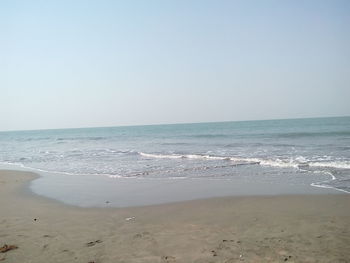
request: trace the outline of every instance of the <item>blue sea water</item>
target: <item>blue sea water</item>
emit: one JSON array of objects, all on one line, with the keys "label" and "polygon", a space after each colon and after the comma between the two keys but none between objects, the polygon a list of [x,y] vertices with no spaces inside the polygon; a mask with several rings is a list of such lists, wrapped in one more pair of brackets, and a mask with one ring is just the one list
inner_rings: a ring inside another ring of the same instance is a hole
[{"label": "blue sea water", "polygon": [[113,178],[173,179],[192,178],[228,179],[253,175],[268,180],[269,176],[276,178],[306,178],[312,175],[314,180],[311,184],[316,187],[332,188],[350,193],[350,117],[274,120],[184,124],[92,128],[47,130],[0,132],[0,164],[8,164],[31,168],[41,171],[56,172],[67,175],[90,175]]}]

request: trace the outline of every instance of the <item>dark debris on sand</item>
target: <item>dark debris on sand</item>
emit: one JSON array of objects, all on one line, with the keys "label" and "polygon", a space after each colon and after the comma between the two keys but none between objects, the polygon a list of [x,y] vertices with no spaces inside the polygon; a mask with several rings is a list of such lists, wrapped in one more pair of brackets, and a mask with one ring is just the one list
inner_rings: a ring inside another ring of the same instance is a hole
[{"label": "dark debris on sand", "polygon": [[95,241],[91,241],[87,243],[86,244],[87,247],[90,247],[96,245],[98,243],[102,243],[102,241],[101,240],[97,240]]},{"label": "dark debris on sand", "polygon": [[19,247],[15,245],[9,245],[5,244],[4,246],[0,247],[0,253],[5,253],[11,250],[17,249]]}]

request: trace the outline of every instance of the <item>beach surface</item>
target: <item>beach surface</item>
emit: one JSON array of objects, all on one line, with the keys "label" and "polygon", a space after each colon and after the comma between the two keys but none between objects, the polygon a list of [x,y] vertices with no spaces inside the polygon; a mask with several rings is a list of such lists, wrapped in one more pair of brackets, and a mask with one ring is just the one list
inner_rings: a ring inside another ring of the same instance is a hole
[{"label": "beach surface", "polygon": [[33,173],[20,171],[0,171],[0,247],[6,244],[19,246],[18,248],[0,254],[0,262],[80,262],[84,263],[93,262],[97,263],[110,262],[342,262],[350,262],[350,196],[346,194],[303,195],[250,197],[225,197],[149,206],[124,208],[84,208],[66,205],[57,201],[37,196],[28,190],[28,183],[39,176]]}]

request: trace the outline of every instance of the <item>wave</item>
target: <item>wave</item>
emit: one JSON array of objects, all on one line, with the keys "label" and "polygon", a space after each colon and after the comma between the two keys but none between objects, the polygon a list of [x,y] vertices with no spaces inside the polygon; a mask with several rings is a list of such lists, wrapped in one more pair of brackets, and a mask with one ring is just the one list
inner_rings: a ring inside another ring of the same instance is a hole
[{"label": "wave", "polygon": [[233,162],[245,164],[259,164],[264,166],[285,167],[298,167],[298,164],[291,161],[289,162],[284,161],[279,159],[273,160],[268,160],[257,158],[232,157],[224,156],[203,155],[199,154],[186,154],[182,155],[176,154],[154,154],[139,152],[140,155],[147,158],[171,159],[193,159],[212,160],[233,161]]},{"label": "wave", "polygon": [[196,159],[215,160],[227,160],[236,161],[236,157],[235,160],[233,157],[217,156],[206,155],[196,154],[182,154],[184,155],[176,154],[154,154],[139,152],[139,155],[149,158],[168,159]]},{"label": "wave", "polygon": [[172,142],[168,142],[164,143],[161,143],[161,145],[170,146],[168,145],[172,146],[176,146],[179,145],[177,146],[186,145],[194,145],[191,143],[180,142],[176,142],[170,143]]},{"label": "wave", "polygon": [[278,159],[280,158],[270,159],[245,157],[227,156],[204,155],[202,154],[158,154],[139,152],[137,153],[142,156],[147,158],[170,159],[192,159],[213,160],[217,160],[239,162],[249,164],[258,164],[263,166],[267,166],[285,168],[315,167],[326,168],[346,169],[350,169],[350,161],[335,161],[315,162],[309,161],[305,157],[299,156],[294,158],[286,159]]},{"label": "wave", "polygon": [[158,154],[154,154],[139,152],[139,156],[140,155],[144,157],[151,158],[168,159],[178,159],[185,158],[185,156],[183,155],[174,155]]},{"label": "wave", "polygon": [[[181,155],[177,154],[151,154],[139,152],[140,155],[149,158],[158,158],[181,159],[195,159],[216,160],[229,161],[233,162],[232,167],[242,165],[257,165],[273,167],[284,168],[291,168],[306,172],[322,173],[330,176],[330,179],[325,181],[312,183],[311,186],[315,187],[326,188],[331,188],[335,190],[347,193],[350,193],[350,191],[346,188],[335,185],[334,184],[339,181],[343,181],[335,176],[335,169],[345,170],[350,169],[350,161],[310,161],[304,157],[300,156],[287,160],[283,160],[278,158],[272,159],[253,158],[237,157],[215,156],[208,155],[192,154]],[[214,166],[212,168],[221,167],[219,166]]]},{"label": "wave", "polygon": [[350,131],[328,131],[324,132],[298,132],[282,133],[270,134],[273,136],[284,138],[290,138],[309,137],[328,136],[348,136],[350,135]]},{"label": "wave", "polygon": [[23,142],[36,141],[40,141],[53,139],[49,137],[31,137],[29,138],[21,138],[15,139],[15,140]]},{"label": "wave", "polygon": [[194,135],[188,135],[184,137],[195,138],[225,138],[230,137],[233,135],[223,134],[198,134]]},{"label": "wave", "polygon": [[[34,168],[22,163],[4,162],[0,162],[0,165],[14,165],[23,169],[39,172],[69,175],[99,175],[107,176],[111,178],[157,178],[156,174],[160,174],[169,173],[171,178],[178,178],[172,173],[181,174],[181,178],[197,178],[189,176],[183,176],[183,173],[196,172],[203,170],[220,168],[233,167],[244,165],[257,165],[284,168],[295,168],[303,172],[319,173],[329,175],[331,179],[323,181],[311,183],[311,187],[330,188],[343,192],[350,193],[350,189],[348,186],[339,184],[345,180],[340,176],[345,175],[346,180],[348,180],[348,169],[350,169],[350,161],[309,161],[301,156],[288,160],[284,160],[276,158],[272,159],[233,157],[195,154],[188,154],[184,155],[176,154],[160,154],[126,151],[127,153],[139,155],[143,157],[150,158],[185,159],[213,160],[222,161],[228,163],[214,163],[214,165],[196,167],[184,168],[172,170],[151,170],[144,172],[128,174],[118,172],[116,173],[109,171],[107,173],[95,170],[92,172],[86,172],[82,173],[78,171],[74,172],[60,171],[55,171],[50,169]],[[208,178],[213,177],[212,173]],[[199,178],[205,177],[205,174]],[[112,153],[115,151],[110,149]],[[220,175],[222,178],[224,175]]]},{"label": "wave", "polygon": [[54,139],[57,141],[66,141],[83,140],[90,140],[94,141],[99,140],[104,140],[109,138],[106,137],[93,136],[89,137],[59,137]]},{"label": "wave", "polygon": [[324,167],[329,168],[346,169],[350,169],[350,161],[330,161],[328,162],[310,162],[308,165],[312,167]]}]

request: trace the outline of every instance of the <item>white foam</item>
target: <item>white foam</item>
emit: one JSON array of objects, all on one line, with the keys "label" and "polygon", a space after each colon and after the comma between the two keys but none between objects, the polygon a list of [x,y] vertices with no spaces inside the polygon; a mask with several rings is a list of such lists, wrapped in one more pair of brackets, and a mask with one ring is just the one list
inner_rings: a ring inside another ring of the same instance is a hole
[{"label": "white foam", "polygon": [[238,157],[220,156],[205,155],[195,154],[188,154],[184,155],[174,154],[151,154],[147,153],[139,152],[140,155],[148,158],[171,159],[195,159],[218,160],[225,160],[237,162],[246,163],[259,164],[264,166],[279,167],[285,167],[298,168],[299,163],[292,160],[284,161],[286,160],[277,159],[273,160],[271,159],[249,158]]},{"label": "white foam", "polygon": [[169,159],[202,159],[221,160],[227,160],[231,159],[229,157],[215,156],[206,155],[194,154],[186,154],[182,155],[176,154],[154,154],[139,152],[140,155],[144,157],[150,158]]},{"label": "white foam", "polygon": [[348,161],[331,161],[329,162],[311,162],[310,161],[309,166],[314,167],[327,167],[331,168],[346,169],[350,169],[350,162]]},{"label": "white foam", "polygon": [[284,168],[297,168],[301,165],[307,165],[311,167],[326,167],[342,169],[350,169],[350,161],[338,161],[316,162],[311,162],[303,156],[299,156],[297,157],[284,160],[279,158],[273,159],[251,158],[238,157],[220,156],[207,155],[193,154],[186,154],[182,155],[178,154],[154,154],[139,152],[140,155],[148,158],[171,159],[195,159],[218,160],[227,160],[237,162],[250,163],[255,164],[259,164],[263,166],[277,167]]},{"label": "white foam", "polygon": [[112,178],[125,178],[125,177],[118,175],[106,175],[107,177]]},{"label": "white foam", "polygon": [[61,171],[56,171],[46,170],[38,168],[36,168],[24,165],[20,163],[4,162],[0,162],[0,165],[11,166],[17,167],[15,168],[17,169],[35,172],[39,174],[39,175],[46,174],[53,174],[79,176],[84,176],[88,175],[95,176],[106,176],[112,178],[128,178],[128,177],[117,175],[106,174],[92,173],[91,174],[85,173],[73,173]]},{"label": "white foam", "polygon": [[260,164],[266,166],[278,167],[287,168],[298,168],[299,164],[291,160],[289,161],[285,161],[278,159],[274,160],[261,160]]},{"label": "white foam", "polygon": [[184,158],[184,156],[182,155],[172,155],[156,154],[151,154],[147,153],[139,152],[140,155],[144,157],[151,158],[168,159],[177,159]]},{"label": "white foam", "polygon": [[330,189],[332,189],[343,192],[348,193],[350,193],[350,192],[342,189],[340,189],[326,184],[338,179],[330,172],[324,171],[323,172],[319,171],[313,171],[316,172],[320,172],[326,174],[327,174],[332,178],[329,180],[324,181],[320,182],[314,183],[309,184],[314,187]]},{"label": "white foam", "polygon": [[350,192],[345,190],[330,186],[326,185],[322,185],[321,183],[323,182],[319,183],[312,183],[311,186],[321,188],[333,189],[337,191],[344,192],[349,194]]}]

